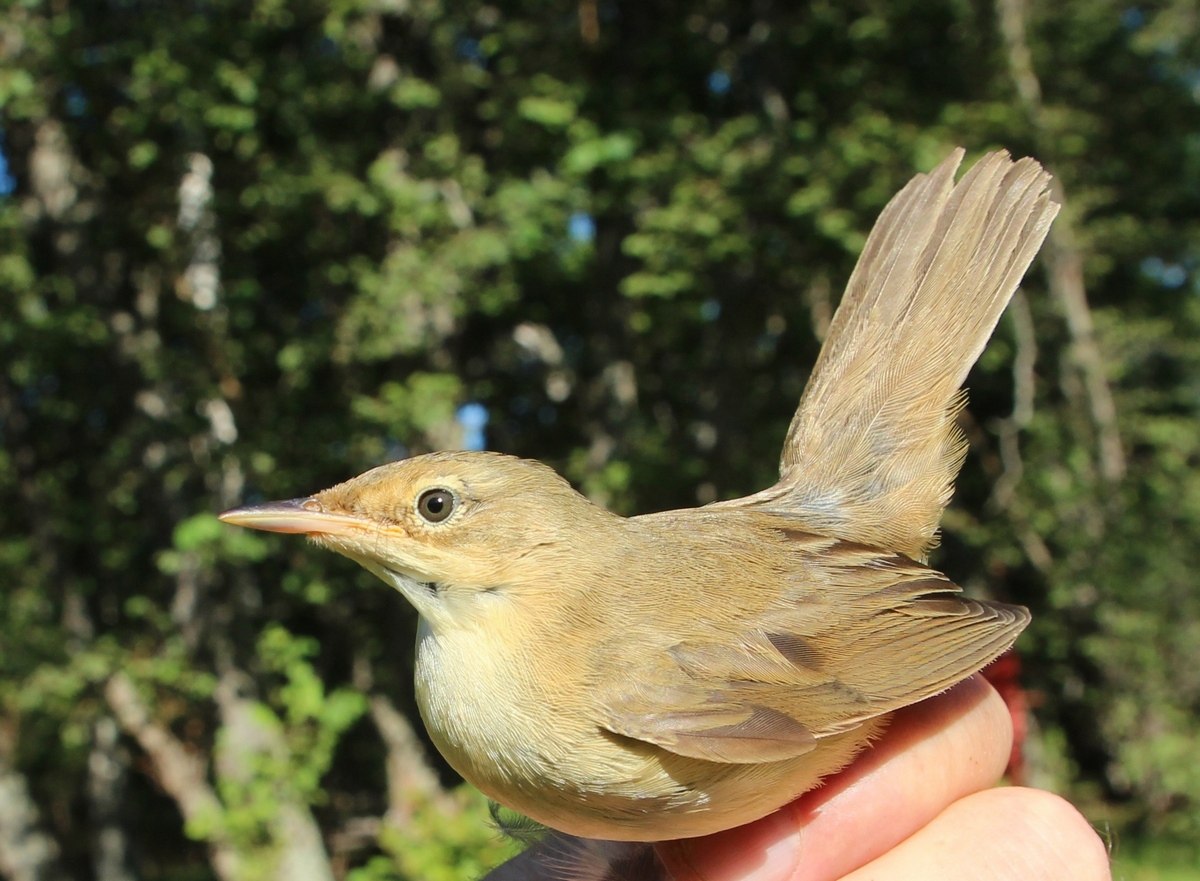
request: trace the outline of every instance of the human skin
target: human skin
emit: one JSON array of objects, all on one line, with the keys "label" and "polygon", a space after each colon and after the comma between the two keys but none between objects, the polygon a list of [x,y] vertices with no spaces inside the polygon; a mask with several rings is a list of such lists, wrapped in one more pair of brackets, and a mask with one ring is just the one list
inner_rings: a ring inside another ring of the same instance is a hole
[{"label": "human skin", "polygon": [[[709,836],[656,845],[659,867],[640,859],[639,881],[816,881],[895,881],[969,878],[975,881],[1106,881],[1112,877],[1103,841],[1076,809],[1054,794],[1030,788],[996,787],[1010,754],[1011,719],[999,695],[978,675],[944,694],[897,712],[886,733],[855,763],[822,786],[761,821]],[[564,857],[580,856],[560,839],[515,858],[488,877],[488,881],[561,879]],[[617,844],[605,856],[618,857],[643,845]]]}]

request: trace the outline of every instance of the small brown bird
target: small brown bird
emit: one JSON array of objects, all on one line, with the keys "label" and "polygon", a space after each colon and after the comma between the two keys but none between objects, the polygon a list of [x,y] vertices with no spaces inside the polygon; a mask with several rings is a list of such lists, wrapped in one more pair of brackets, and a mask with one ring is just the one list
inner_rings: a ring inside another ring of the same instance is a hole
[{"label": "small brown bird", "polygon": [[883,728],[889,712],[943,691],[1007,650],[1029,619],[1025,608],[966,599],[948,577],[923,565],[966,448],[954,418],[963,401],[959,387],[1040,245],[1058,208],[1048,197],[1049,177],[1035,161],[990,153],[954,185],[961,150],[932,172],[915,178],[885,208],[865,247],[784,444],[779,483],[753,496],[703,507],[623,518],[593,504],[541,463],[490,453],[440,452],[386,465],[310,497],[228,511],[223,521],[257,529],[297,533],[356,561],[404,595],[418,611],[416,696],[430,735],[449,763],[490,797],[555,829],[586,837],[648,841],[702,835],[748,822],[771,812],[844,766]]}]

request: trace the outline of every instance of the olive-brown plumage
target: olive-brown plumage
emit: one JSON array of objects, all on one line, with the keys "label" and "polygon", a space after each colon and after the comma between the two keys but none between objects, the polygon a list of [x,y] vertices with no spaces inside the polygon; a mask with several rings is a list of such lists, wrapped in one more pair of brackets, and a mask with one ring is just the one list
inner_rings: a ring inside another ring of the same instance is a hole
[{"label": "olive-brown plumage", "polygon": [[753,496],[712,506],[624,518],[597,507],[540,463],[489,453],[439,452],[385,465],[311,497],[226,512],[225,521],[255,528],[300,533],[355,560],[405,595],[420,614],[416,667],[418,703],[432,738],[450,764],[489,796],[554,828],[587,837],[651,840],[700,835],[750,821],[775,809],[845,765],[881,728],[889,712],[949,688],[1007,649],[1029,619],[1023,608],[966,599],[945,576],[923,565],[964,450],[954,425],[959,386],[1036,251],[1057,208],[1047,197],[1048,177],[1036,163],[991,153],[954,187],[958,152],[928,176],[919,176],[889,204],[868,241],[785,444],[778,484]]}]

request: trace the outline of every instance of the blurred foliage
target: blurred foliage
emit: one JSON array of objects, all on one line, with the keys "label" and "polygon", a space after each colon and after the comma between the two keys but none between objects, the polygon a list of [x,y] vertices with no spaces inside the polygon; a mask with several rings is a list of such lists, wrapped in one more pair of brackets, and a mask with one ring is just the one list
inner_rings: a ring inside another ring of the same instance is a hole
[{"label": "blurred foliage", "polygon": [[[1022,647],[1044,747],[1039,781],[1081,799],[1095,820],[1134,838],[1200,840],[1200,599],[1193,566],[1200,539],[1200,108],[1197,18],[1190,2],[1029,4],[1020,34],[1001,25],[1013,2],[615,3],[444,3],[437,0],[210,0],[202,4],[11,0],[0,33],[0,352],[0,772],[23,779],[64,877],[204,878],[222,874],[219,853],[236,854],[239,878],[278,875],[279,804],[316,824],[331,874],[367,879],[472,878],[502,854],[476,797],[385,787],[387,750],[364,695],[385,695],[411,711],[411,612],[348,562],[290,543],[220,527],[212,513],[243,501],[298,496],[395,457],[461,443],[460,404],[484,404],[488,447],[550,461],[593,497],[624,513],[695,504],[764,487],[838,292],[879,209],[915,170],[929,168],[955,144],[1034,154],[1052,166],[1067,198],[1053,253],[1078,256],[1094,331],[1039,269],[972,377],[971,453],[936,563],[965,585],[1031,605],[1036,619]],[[198,763],[209,806],[192,818],[110,685],[118,673],[137,685],[123,704]],[[1109,462],[1097,381],[1114,402],[1120,470]],[[114,714],[124,734],[113,744],[100,735]],[[136,846],[105,862],[121,832]],[[107,760],[120,786],[95,786]],[[406,827],[379,820],[408,806]]]},{"label": "blurred foliage", "polygon": [[1116,881],[1193,881],[1197,876],[1194,848],[1174,845],[1164,846],[1146,842],[1134,848],[1125,848],[1118,845],[1113,852],[1113,876]]}]

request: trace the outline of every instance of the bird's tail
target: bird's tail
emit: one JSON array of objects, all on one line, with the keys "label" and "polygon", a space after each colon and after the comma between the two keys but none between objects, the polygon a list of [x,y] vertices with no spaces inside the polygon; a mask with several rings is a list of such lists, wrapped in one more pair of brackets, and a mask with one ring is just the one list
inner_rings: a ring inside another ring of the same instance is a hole
[{"label": "bird's tail", "polygon": [[936,541],[937,526],[967,447],[954,419],[965,398],[960,388],[1044,239],[1059,207],[1049,196],[1050,175],[1033,159],[1012,160],[1005,151],[983,156],[956,185],[953,180],[964,153],[959,148],[930,173],[916,176],[883,209],[852,275],[786,439],[781,460],[781,480],[773,487],[739,502],[793,512],[817,529],[923,559]]}]

